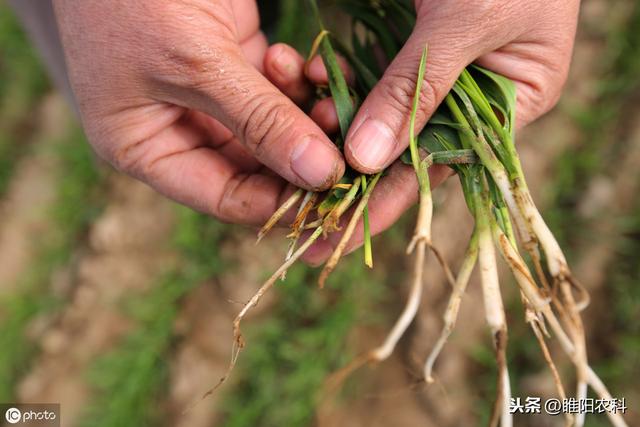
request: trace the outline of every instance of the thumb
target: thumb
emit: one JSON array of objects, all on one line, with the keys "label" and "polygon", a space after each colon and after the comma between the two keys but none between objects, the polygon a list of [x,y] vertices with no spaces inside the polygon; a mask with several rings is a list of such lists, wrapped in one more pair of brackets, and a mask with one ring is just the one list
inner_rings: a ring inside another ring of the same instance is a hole
[{"label": "thumb", "polygon": [[341,154],[335,145],[313,121],[288,98],[274,86],[248,62],[240,50],[232,50],[208,66],[208,72],[200,74],[181,95],[180,102],[191,108],[207,113],[221,122],[243,143],[257,160],[293,184],[309,190],[325,190],[339,180],[344,173],[345,165]]},{"label": "thumb", "polygon": [[345,147],[345,155],[350,165],[363,173],[372,173],[382,170],[394,161],[408,147],[409,123],[419,65],[424,47],[428,44],[428,53],[425,77],[416,118],[417,131],[421,130],[447,94],[464,68],[480,54],[482,48],[476,43],[470,42],[468,37],[455,26],[445,19],[440,19],[427,21],[419,18],[411,36],[385,72],[382,78],[365,100],[355,118],[347,136]]}]

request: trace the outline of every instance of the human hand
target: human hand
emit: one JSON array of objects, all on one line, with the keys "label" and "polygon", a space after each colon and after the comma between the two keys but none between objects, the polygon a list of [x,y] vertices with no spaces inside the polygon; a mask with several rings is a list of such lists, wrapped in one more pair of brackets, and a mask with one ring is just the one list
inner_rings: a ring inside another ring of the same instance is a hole
[{"label": "human hand", "polygon": [[[518,98],[516,126],[521,127],[548,111],[557,101],[567,76],[575,34],[580,0],[526,1],[493,0],[478,2],[470,2],[462,0],[416,0],[417,22],[411,37],[386,70],[383,77],[361,106],[348,133],[344,153],[349,165],[364,173],[374,173],[391,165],[389,174],[380,181],[369,202],[370,222],[373,235],[387,228],[418,200],[417,186],[413,169],[397,162],[392,164],[408,145],[409,120],[420,59],[424,46],[429,46],[425,80],[416,122],[417,131],[422,128],[447,94],[464,67],[473,62],[512,79],[516,85]],[[323,263],[340,240],[340,233],[334,233],[326,240],[316,242],[303,258],[313,264]],[[362,244],[362,227],[358,227],[347,247],[349,252]],[[432,185],[437,185],[445,176],[444,168],[431,167],[430,172]]]},{"label": "human hand", "polygon": [[[304,64],[301,57],[290,63],[277,56],[279,48],[267,52],[267,42],[259,27],[259,18],[255,0],[187,0],[177,1],[145,0],[133,2],[118,0],[56,0],[54,4],[65,51],[69,73],[87,136],[98,153],[118,168],[144,181],[162,193],[180,202],[226,221],[258,225],[267,220],[287,194],[288,182],[307,189],[322,190],[329,187],[342,176],[344,169],[343,157],[326,135],[294,102],[308,98],[310,88],[299,72]],[[267,67],[269,79],[259,73]]]}]

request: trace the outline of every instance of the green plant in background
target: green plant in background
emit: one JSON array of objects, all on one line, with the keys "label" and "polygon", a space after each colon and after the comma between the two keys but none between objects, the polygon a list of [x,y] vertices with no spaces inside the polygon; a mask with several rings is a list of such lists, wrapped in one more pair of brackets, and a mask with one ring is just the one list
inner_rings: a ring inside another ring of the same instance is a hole
[{"label": "green plant in background", "polygon": [[26,154],[28,146],[25,142],[31,130],[35,125],[36,116],[33,111],[41,97],[49,87],[49,83],[32,47],[6,3],[0,3],[0,77],[0,134],[0,196],[3,195],[19,158]]},{"label": "green plant in background", "polygon": [[[614,28],[608,28],[605,53],[602,58],[602,75],[598,80],[596,97],[592,103],[578,110],[576,117],[580,136],[579,143],[569,148],[556,162],[554,186],[550,189],[551,199],[550,217],[563,242],[571,248],[570,255],[579,260],[585,249],[611,238],[613,255],[604,275],[608,278],[605,291],[599,293],[598,299],[603,301],[601,307],[610,307],[596,323],[601,337],[594,338],[597,348],[593,363],[613,387],[629,402],[638,400],[637,387],[629,382],[629,378],[637,378],[640,374],[640,294],[637,255],[640,250],[640,211],[637,194],[627,194],[633,200],[628,204],[631,209],[627,212],[614,213],[608,208],[604,217],[589,218],[580,212],[580,203],[590,197],[589,188],[595,177],[608,177],[615,176],[632,143],[633,122],[638,115],[637,100],[640,90],[640,58],[637,53],[640,48],[640,4],[631,1],[625,19]],[[602,222],[609,222],[612,226],[605,235],[579,232],[582,227],[589,227]],[[605,425],[603,421],[596,425]]]},{"label": "green plant in background", "polygon": [[174,244],[180,256],[180,266],[174,271],[168,272],[143,295],[128,296],[125,308],[137,325],[110,351],[93,362],[87,377],[96,394],[79,425],[89,427],[116,427],[128,425],[164,425],[163,412],[158,410],[159,402],[166,397],[167,375],[167,361],[170,357],[174,340],[174,324],[182,297],[197,286],[206,284],[206,280],[219,274],[228,266],[220,255],[219,247],[233,229],[206,216],[181,207],[177,211],[178,220],[174,232]]},{"label": "green plant in background", "polygon": [[153,289],[142,297],[137,297],[126,306],[137,324],[136,329],[130,333],[111,351],[94,361],[89,374],[89,382],[96,394],[86,410],[87,414],[80,423],[81,426],[104,427],[162,425],[163,414],[157,403],[166,396],[167,374],[166,358],[173,335],[173,325],[179,306],[178,299],[193,286],[188,286],[182,277],[175,275],[168,276],[154,285]]},{"label": "green plant in background", "polygon": [[59,173],[56,184],[56,199],[50,213],[54,225],[46,230],[41,237],[43,244],[29,270],[16,286],[14,292],[0,298],[0,349],[0,401],[11,401],[17,380],[26,372],[36,351],[35,344],[29,340],[26,334],[27,327],[35,317],[61,308],[64,302],[53,296],[49,287],[52,275],[56,270],[69,262],[74,249],[85,233],[88,226],[100,210],[101,202],[99,193],[101,176],[95,167],[93,155],[79,128],[74,127],[60,144],[44,148],[52,151],[59,164]]},{"label": "green plant in background", "polygon": [[228,394],[221,407],[226,415],[223,425],[227,427],[260,426],[308,426],[312,421],[324,382],[329,374],[346,361],[348,354],[344,350],[346,338],[362,309],[371,303],[370,299],[382,284],[377,280],[372,280],[363,265],[356,260],[351,260],[336,272],[335,279],[323,295],[318,295],[317,290],[307,284],[314,279],[314,273],[301,266],[297,266],[289,271],[286,281],[277,286],[278,305],[258,327],[252,327],[249,334],[253,345],[247,350],[239,380],[232,393]]},{"label": "green plant in background", "polygon": [[606,41],[607,48],[602,60],[604,70],[602,78],[598,83],[596,99],[586,107],[577,109],[575,114],[581,133],[580,143],[570,148],[558,159],[554,174],[553,186],[550,190],[551,194],[551,207],[548,211],[549,218],[561,241],[570,247],[580,247],[591,243],[581,231],[583,226],[589,226],[577,213],[579,203],[583,200],[592,177],[599,173],[614,170],[625,150],[625,138],[620,138],[619,130],[624,129],[625,119],[630,111],[633,115],[634,98],[640,87],[640,58],[637,53],[640,49],[640,5],[633,1],[628,17],[619,28],[611,29]]},{"label": "green plant in background", "polygon": [[4,76],[0,81],[0,115],[5,123],[21,118],[28,111],[50,86],[45,73],[37,57],[33,48],[7,4],[3,3],[0,6],[0,75]]}]

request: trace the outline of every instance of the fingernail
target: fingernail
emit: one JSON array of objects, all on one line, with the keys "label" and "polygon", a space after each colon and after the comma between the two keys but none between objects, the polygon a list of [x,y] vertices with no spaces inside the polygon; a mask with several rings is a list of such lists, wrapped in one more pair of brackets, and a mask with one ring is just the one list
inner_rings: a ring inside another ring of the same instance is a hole
[{"label": "fingernail", "polygon": [[351,139],[350,148],[352,156],[363,168],[378,170],[385,166],[393,152],[395,144],[394,135],[390,128],[384,123],[375,119],[367,119],[356,131]]},{"label": "fingernail", "polygon": [[281,75],[282,78],[288,78],[295,77],[299,72],[298,65],[292,56],[287,50],[286,48],[282,47],[279,52],[275,56],[273,60],[273,65],[277,73]]},{"label": "fingernail", "polygon": [[291,158],[291,167],[295,174],[313,189],[325,189],[328,184],[334,179],[339,168],[337,161],[336,150],[321,141],[315,137],[309,136],[296,145],[292,153]]}]

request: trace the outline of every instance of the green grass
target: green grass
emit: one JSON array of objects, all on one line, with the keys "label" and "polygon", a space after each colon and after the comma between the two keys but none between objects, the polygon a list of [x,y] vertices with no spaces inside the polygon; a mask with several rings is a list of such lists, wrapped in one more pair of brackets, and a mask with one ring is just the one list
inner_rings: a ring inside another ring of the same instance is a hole
[{"label": "green grass", "polygon": [[8,5],[3,2],[0,6],[0,76],[4,76],[0,80],[0,115],[7,121],[23,117],[39,99],[42,94],[50,87],[45,73],[30,43]]},{"label": "green grass", "polygon": [[28,146],[25,142],[36,124],[33,113],[40,98],[49,88],[49,84],[43,69],[33,49],[8,6],[4,3],[0,3],[0,196],[4,194],[19,158],[26,154]]},{"label": "green grass", "polygon": [[186,282],[180,275],[170,274],[154,286],[150,292],[129,303],[128,307],[133,314],[133,318],[137,323],[136,329],[125,337],[113,350],[102,356],[92,364],[88,378],[97,396],[89,406],[80,426],[105,427],[165,425],[162,421],[163,413],[158,402],[164,397],[167,383],[167,355],[173,336],[173,325],[178,309],[177,301],[194,285]]},{"label": "green grass", "polygon": [[610,386],[614,397],[626,397],[628,406],[634,411],[635,420],[640,416],[636,402],[640,399],[640,393],[634,379],[640,378],[640,287],[638,286],[640,278],[640,264],[637,257],[640,252],[640,200],[637,200],[633,211],[620,221],[622,236],[615,248],[615,260],[609,267],[607,273],[609,278],[607,297],[611,310],[602,316],[605,326],[600,325],[598,329],[601,333],[597,350],[598,359],[595,365],[596,370],[602,374],[603,378]]},{"label": "green grass", "polygon": [[57,309],[63,302],[51,295],[49,285],[52,273],[69,261],[74,249],[82,239],[88,226],[100,210],[99,192],[100,175],[94,166],[93,155],[80,130],[76,127],[65,137],[64,141],[56,145],[53,154],[59,161],[59,173],[56,183],[56,199],[50,213],[54,224],[45,230],[40,239],[41,245],[35,259],[16,287],[16,291],[0,299],[0,379],[0,401],[10,401],[17,381],[27,370],[37,348],[25,335],[28,325],[36,316]]},{"label": "green grass", "polygon": [[[640,46],[640,4],[634,3],[625,21],[617,28],[609,29],[606,53],[602,59],[604,74],[599,81],[597,100],[576,113],[577,121],[582,136],[579,144],[565,153],[557,162],[556,171],[557,180],[553,182],[553,197],[550,208],[546,214],[562,245],[569,249],[568,257],[576,259],[582,250],[591,244],[591,234],[583,232],[592,226],[593,222],[585,220],[577,211],[578,205],[587,195],[588,185],[594,176],[615,174],[620,157],[625,155],[626,133],[639,113],[636,100],[640,92],[640,57],[637,53]],[[608,266],[606,291],[598,294],[598,300],[607,299],[600,307],[606,306],[610,309],[604,313],[590,313],[598,316],[595,335],[591,336],[593,343],[591,358],[594,367],[601,375],[615,397],[627,397],[627,401],[637,401],[638,395],[633,379],[640,377],[640,290],[637,285],[640,274],[637,256],[640,251],[640,209],[639,200],[636,194],[636,208],[624,218],[613,219],[616,228],[613,232],[623,237],[615,242],[613,262]],[[605,416],[589,416],[585,426],[592,427],[609,425]]]},{"label": "green grass", "polygon": [[619,157],[624,155],[624,138],[620,138],[620,130],[625,128],[626,113],[635,105],[634,96],[640,87],[640,57],[637,53],[640,48],[640,4],[635,3],[628,18],[620,28],[609,29],[606,53],[602,58],[603,73],[598,83],[598,95],[594,102],[583,108],[577,108],[574,114],[582,135],[579,144],[569,149],[558,159],[554,174],[551,202],[552,209],[548,209],[545,214],[559,241],[567,248],[578,248],[590,243],[587,236],[580,231],[588,226],[582,218],[574,213],[578,204],[583,199],[592,177],[603,172],[614,171]]},{"label": "green grass", "polygon": [[168,365],[174,339],[173,327],[182,297],[205,280],[221,273],[228,266],[220,255],[219,246],[233,228],[223,225],[213,219],[180,207],[174,239],[175,246],[182,258],[178,269],[166,273],[158,283],[154,283],[149,291],[141,295],[128,295],[125,310],[136,323],[136,327],[119,342],[114,349],[94,361],[88,371],[88,380],[94,391],[94,396],[80,424],[84,427],[157,426],[166,425],[160,403],[166,397]]},{"label": "green grass", "polygon": [[327,376],[348,362],[354,355],[346,340],[348,334],[356,322],[362,323],[362,312],[371,306],[373,295],[379,295],[381,284],[362,263],[360,256],[352,255],[329,279],[330,288],[320,291],[316,288],[317,272],[300,264],[289,271],[286,281],[275,288],[278,298],[277,308],[258,323],[247,322],[244,327],[249,330],[247,341],[248,345],[239,362],[237,372],[240,381],[221,406],[226,414],[226,418],[222,425],[226,427],[273,426],[309,426],[316,411],[318,394]]}]

